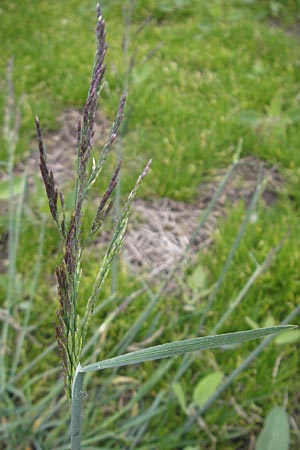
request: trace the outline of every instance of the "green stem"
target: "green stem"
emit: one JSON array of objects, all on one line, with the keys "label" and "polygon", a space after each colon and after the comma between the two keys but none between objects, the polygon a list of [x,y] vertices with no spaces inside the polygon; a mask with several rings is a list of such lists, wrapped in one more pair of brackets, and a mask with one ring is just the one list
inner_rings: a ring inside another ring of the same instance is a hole
[{"label": "green stem", "polygon": [[76,370],[73,382],[72,392],[72,396],[71,403],[72,401],[71,410],[71,450],[81,450],[82,421],[82,407],[83,391],[83,387],[84,373],[80,372],[81,366],[79,364]]}]

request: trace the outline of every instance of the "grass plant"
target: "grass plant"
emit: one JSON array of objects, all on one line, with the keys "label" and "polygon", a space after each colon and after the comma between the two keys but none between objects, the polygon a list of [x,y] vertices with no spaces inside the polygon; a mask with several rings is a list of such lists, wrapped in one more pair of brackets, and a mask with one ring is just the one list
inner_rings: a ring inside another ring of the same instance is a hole
[{"label": "grass plant", "polygon": [[[297,76],[290,65],[288,79],[274,48],[279,47],[294,62],[298,51],[293,37],[266,25],[270,11],[270,2],[238,3],[232,1],[223,13],[217,0],[203,5],[200,11],[198,2],[163,2],[159,5],[150,1],[136,5],[131,22],[134,28],[151,15],[151,25],[135,36],[133,44],[139,48],[138,57],[162,43],[150,66],[143,64],[134,66],[130,85],[131,99],[130,128],[126,127],[122,144],[124,190],[131,184],[136,171],[126,171],[126,160],[137,159],[136,166],[153,152],[155,176],[142,191],[150,196],[155,192],[177,198],[192,198],[198,182],[193,167],[199,167],[199,177],[212,167],[231,161],[234,145],[240,135],[244,136],[243,153],[253,152],[269,161],[277,160],[287,167],[298,167],[294,144],[297,140],[297,95],[292,101],[289,94],[297,88]],[[226,346],[215,352],[188,353],[183,357],[118,368],[133,358],[150,358],[148,353],[125,354],[140,341],[161,343],[190,337],[197,333],[204,309],[197,301],[193,312],[184,312],[177,297],[167,291],[167,282],[179,272],[197,233],[203,226],[239,162],[238,154],[198,224],[179,263],[157,289],[121,273],[123,264],[119,264],[118,282],[111,296],[106,284],[102,285],[81,353],[70,360],[70,374],[89,382],[89,400],[84,402],[82,447],[86,449],[107,448],[145,449],[170,448],[199,448],[199,440],[206,449],[222,446],[224,450],[239,448],[259,433],[262,419],[274,405],[285,405],[290,418],[290,426],[295,421],[298,361],[297,344],[288,339],[288,345],[271,342],[272,334],[255,346],[246,344],[234,351]],[[15,175],[12,169],[26,147],[32,126],[31,110],[38,111],[48,127],[54,126],[57,110],[82,103],[88,61],[92,54],[88,32],[91,7],[74,2],[71,9],[54,2],[50,9],[42,1],[37,8],[25,1],[17,7],[14,1],[2,4],[3,31],[12,38],[3,50],[1,69],[9,54],[15,54],[15,69],[10,73],[15,79],[17,96],[24,90],[28,93],[20,106],[23,118],[21,129],[10,120],[3,139],[10,163],[4,162],[1,167],[9,174],[8,183],[1,181],[2,197],[10,206],[10,212],[1,218],[2,237],[8,233],[10,258],[7,274],[1,274],[1,290],[4,294],[0,312],[2,339],[7,340],[1,355],[1,440],[7,448],[70,449],[68,426],[70,405],[62,394],[63,384],[57,364],[57,347],[50,329],[55,306],[51,275],[56,260],[63,261],[54,228],[35,211],[44,201],[26,190],[26,177]],[[258,181],[258,195],[251,207],[228,211],[228,221],[220,223],[213,246],[199,258],[199,264],[207,269],[212,303],[206,314],[201,334],[208,335],[251,325],[254,329],[293,322],[298,316],[298,262],[297,174],[296,170],[276,204],[267,210],[260,201],[261,187]],[[115,63],[102,90],[105,112],[112,117],[124,79],[119,54],[121,30],[119,1],[103,4],[106,12],[110,45],[109,59]],[[84,318],[85,298],[89,299],[93,273],[98,273],[99,253],[87,249],[88,255],[79,252],[84,270],[77,299],[78,313]],[[205,40],[201,64],[210,69],[205,74],[205,93],[196,89],[191,71],[198,63],[195,39],[198,21]],[[193,387],[209,376],[222,372],[224,377],[205,404],[193,405]],[[64,212],[57,191],[57,209],[50,203],[62,235],[63,214],[66,231],[72,222],[72,209],[66,196]],[[199,118],[209,132],[196,126],[179,130],[174,122],[174,85],[178,101],[176,108],[179,117]],[[252,43],[255,29],[255,40],[264,39],[264,53],[252,67],[255,49],[242,56],[236,38],[247,48],[248,38]],[[94,220],[87,200],[83,218],[83,245]],[[35,45],[38,35],[49,48],[47,60],[41,61]],[[189,410],[183,411],[172,387],[175,381],[184,393]],[[174,143],[191,142],[188,162],[179,148],[178,159]],[[168,176],[172,154],[183,177]],[[107,364],[116,365],[114,369],[102,371],[92,379],[88,368],[101,368]],[[272,102],[272,94],[286,81],[283,98]],[[292,15],[283,1],[281,9],[287,24],[292,23]],[[79,407],[74,403],[75,432],[80,431]],[[224,113],[234,97],[237,111],[230,117]],[[63,42],[64,69],[54,48],[58,47]],[[296,426],[291,428],[291,450],[297,445]],[[221,65],[229,50],[233,52],[232,65]],[[158,357],[166,348],[151,349],[152,357]],[[155,91],[161,93],[158,111],[155,98],[150,98]],[[12,37],[16,22],[22,24],[16,37]],[[238,403],[238,410],[228,408],[234,397]],[[76,43],[70,43],[73,26],[76,30]],[[179,33],[183,38],[185,56],[180,50]],[[84,321],[76,323],[77,339]],[[36,25],[33,31],[27,28],[33,17]],[[209,119],[225,116],[225,123],[216,119],[209,125]],[[56,186],[50,185],[49,195],[56,195]],[[52,184],[49,167],[44,179]],[[11,110],[11,118],[19,116],[15,106]],[[251,222],[253,211],[259,218],[255,225]],[[255,78],[249,93],[249,74]],[[192,349],[189,342],[184,342],[182,350]],[[12,108],[13,96],[11,91],[7,98]],[[178,66],[178,54],[186,64]],[[163,120],[160,127],[155,126],[159,116]],[[10,296],[3,292],[7,285],[11,290]],[[165,126],[171,132],[166,136],[162,133]],[[84,372],[76,371],[78,360]],[[78,59],[71,56],[75,45]],[[247,411],[247,419],[237,411]],[[127,158],[129,149],[134,149],[132,156]],[[87,172],[94,168],[87,162]],[[162,334],[155,334],[161,324]],[[31,50],[35,63],[30,64]],[[217,76],[209,81],[210,72]],[[266,66],[275,70],[263,72]],[[202,146],[199,150],[199,128]],[[289,226],[292,230],[284,241]],[[23,21],[16,20],[20,12]]]},{"label": "grass plant", "polygon": [[[36,125],[40,156],[40,168],[48,199],[51,215],[57,226],[63,245],[63,258],[56,270],[60,306],[57,312],[57,322],[55,323],[56,337],[64,371],[65,391],[71,402],[71,450],[79,450],[81,446],[82,434],[81,430],[82,404],[84,390],[83,383],[85,373],[161,359],[196,351],[217,348],[267,336],[292,329],[294,326],[280,326],[226,334],[217,336],[201,337],[173,342],[131,352],[81,367],[81,355],[91,317],[101,289],[113,260],[122,246],[127,225],[130,207],[140,183],[150,168],[150,160],[138,179],[125,204],[115,225],[112,240],[97,275],[92,292],[86,304],[83,319],[79,316],[77,308],[79,285],[82,270],[81,261],[83,248],[82,237],[82,217],[84,213],[84,204],[88,191],[100,174],[117,134],[122,119],[125,102],[125,95],[121,100],[116,118],[111,130],[109,138],[103,149],[99,159],[94,159],[89,173],[89,165],[93,142],[95,117],[98,97],[104,75],[104,59],[106,51],[105,30],[100,5],[97,9],[98,22],[97,27],[97,49],[90,87],[83,113],[83,118],[78,122],[77,153],[77,170],[74,209],[67,220],[63,194],[56,186],[53,173],[48,167],[46,153],[39,121],[36,117]],[[91,225],[88,240],[100,229],[112,207],[112,203],[107,203],[116,185],[121,162],[119,162],[101,199],[94,219]],[[210,309],[212,300],[207,304]],[[233,248],[237,247],[238,243]]]}]

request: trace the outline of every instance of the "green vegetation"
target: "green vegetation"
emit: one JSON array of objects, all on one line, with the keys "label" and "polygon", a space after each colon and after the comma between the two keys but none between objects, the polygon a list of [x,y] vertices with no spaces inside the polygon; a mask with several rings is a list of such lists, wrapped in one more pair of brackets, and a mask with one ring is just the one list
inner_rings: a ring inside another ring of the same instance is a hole
[{"label": "green vegetation", "polygon": [[[109,119],[113,119],[124,85],[129,84],[129,95],[122,141],[123,160],[122,191],[128,193],[145,161],[153,157],[151,173],[140,190],[144,197],[166,196],[177,200],[196,201],[200,183],[211,179],[217,169],[230,167],[239,139],[243,139],[242,156],[256,156],[270,165],[278,164],[284,187],[267,209],[260,195],[251,212],[242,202],[234,209],[227,205],[227,216],[219,220],[212,245],[179,274],[181,291],[167,292],[142,282],[138,277],[131,276],[123,261],[119,262],[117,283],[106,283],[83,352],[87,365],[123,353],[129,347],[150,339],[152,345],[195,336],[202,321],[201,335],[209,335],[255,271],[276,247],[272,259],[219,329],[218,333],[278,325],[292,313],[289,323],[296,323],[299,316],[299,205],[300,167],[299,152],[300,90],[298,30],[299,4],[294,1],[216,0],[199,2],[191,0],[136,1],[127,31],[128,52],[122,52],[125,16],[131,6],[117,1],[103,1],[103,10],[107,25],[108,52],[106,82],[101,94],[100,109]],[[290,419],[290,450],[299,448],[299,412],[297,408],[299,387],[299,335],[296,330],[286,337],[269,342],[251,365],[242,363],[259,345],[253,342],[233,350],[206,351],[193,356],[102,372],[90,379],[83,426],[83,448],[170,449],[237,449],[247,445],[263,429],[263,420],[274,407],[284,407]],[[0,284],[0,312],[2,344],[8,363],[7,371],[1,365],[1,383],[8,382],[0,428],[1,439],[11,448],[68,449],[68,406],[62,396],[63,389],[51,322],[57,308],[54,271],[61,254],[55,229],[46,218],[47,204],[40,181],[29,192],[21,176],[0,181],[2,262]],[[95,5],[92,1],[44,2],[10,0],[1,2],[1,62],[1,110],[5,110],[8,89],[4,81],[9,59],[14,56],[13,77],[16,99],[25,94],[20,105],[22,120],[18,131],[18,117],[13,137],[19,136],[15,154],[11,137],[3,132],[0,157],[5,172],[10,172],[15,163],[24,160],[33,149],[34,115],[39,114],[46,129],[60,127],[57,118],[60,112],[71,107],[82,108],[90,78],[90,63],[94,53],[93,22]],[[85,271],[79,295],[87,299],[104,249],[90,252],[82,261]],[[286,426],[286,417],[281,409],[267,421],[264,434],[257,443],[259,449],[276,418]],[[202,395],[208,379],[213,387],[214,402]],[[226,389],[226,381],[235,371],[239,372]],[[135,59],[131,72],[127,74],[130,59],[133,54]],[[9,210],[3,202],[13,198],[18,193]],[[87,220],[92,218],[92,204],[87,211]],[[245,231],[240,227],[246,216]],[[211,305],[204,318],[206,303]],[[109,167],[116,165],[112,156]],[[195,301],[186,307],[190,297]]]}]

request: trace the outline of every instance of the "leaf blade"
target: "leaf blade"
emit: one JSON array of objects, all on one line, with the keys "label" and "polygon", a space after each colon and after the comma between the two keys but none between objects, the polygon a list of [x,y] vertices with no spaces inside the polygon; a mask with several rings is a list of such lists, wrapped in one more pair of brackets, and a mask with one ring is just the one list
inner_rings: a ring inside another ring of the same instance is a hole
[{"label": "leaf blade", "polygon": [[259,435],[256,443],[255,450],[288,450],[289,446],[290,436],[289,423],[287,414],[283,407],[274,407],[268,414],[265,423],[264,427]]},{"label": "leaf blade", "polygon": [[200,379],[195,388],[193,394],[193,401],[200,409],[204,406],[207,401],[214,393],[224,377],[224,373],[220,371],[216,371]]},{"label": "leaf blade", "polygon": [[225,345],[230,345],[264,337],[272,334],[276,334],[296,328],[296,326],[290,325],[279,326],[224,334],[212,336],[194,338],[185,340],[172,342],[128,353],[85,366],[80,369],[81,372],[88,372],[119,367],[132,364],[136,364],[148,361],[176,356],[195,351],[200,351],[208,349],[221,347]]},{"label": "leaf blade", "polygon": [[186,399],[182,384],[176,381],[172,383],[172,389],[182,409],[185,413],[187,412],[186,401]]}]

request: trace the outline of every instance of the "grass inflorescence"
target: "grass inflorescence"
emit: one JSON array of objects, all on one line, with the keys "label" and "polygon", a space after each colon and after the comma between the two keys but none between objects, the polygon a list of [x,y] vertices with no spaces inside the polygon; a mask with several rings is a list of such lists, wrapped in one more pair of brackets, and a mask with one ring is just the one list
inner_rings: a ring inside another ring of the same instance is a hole
[{"label": "grass inflorescence", "polygon": [[[35,118],[40,157],[40,168],[47,196],[52,217],[56,224],[63,243],[64,252],[62,260],[56,269],[56,274],[58,283],[59,307],[55,324],[56,337],[65,375],[65,387],[68,397],[71,398],[72,385],[76,369],[79,364],[83,345],[86,337],[89,321],[101,288],[113,259],[122,247],[127,224],[130,207],[140,184],[149,169],[151,161],[146,166],[129,196],[120,215],[116,221],[113,237],[96,278],[92,292],[86,304],[84,316],[80,318],[77,307],[78,300],[78,291],[81,274],[81,260],[83,248],[82,237],[82,220],[84,204],[88,191],[100,174],[107,157],[116,138],[122,120],[126,97],[125,94],[121,99],[116,118],[107,141],[98,160],[93,159],[93,164],[90,170],[90,162],[95,130],[95,118],[99,94],[102,84],[105,71],[104,60],[107,47],[105,39],[105,25],[99,4],[97,10],[98,18],[96,35],[97,39],[97,47],[90,87],[84,109],[82,119],[78,122],[77,133],[77,169],[75,193],[75,203],[73,211],[69,213],[69,220],[66,216],[64,195],[56,186],[53,173],[48,167],[45,148],[39,119]],[[121,167],[120,160],[100,201],[98,208],[90,228],[89,239],[98,231],[111,210],[113,202],[109,201],[117,183],[117,177]]]}]

